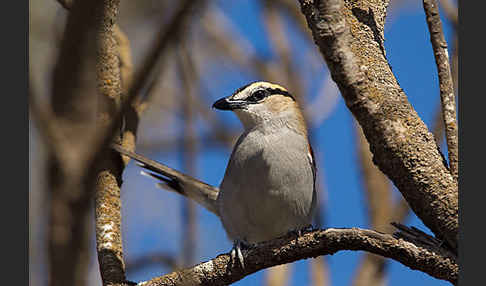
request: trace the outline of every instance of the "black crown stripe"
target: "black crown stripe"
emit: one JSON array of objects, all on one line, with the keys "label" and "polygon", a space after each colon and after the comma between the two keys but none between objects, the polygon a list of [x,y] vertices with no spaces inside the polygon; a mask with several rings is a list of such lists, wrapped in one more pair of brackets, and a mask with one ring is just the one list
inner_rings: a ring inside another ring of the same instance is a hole
[{"label": "black crown stripe", "polygon": [[270,92],[271,95],[278,94],[292,98],[293,101],[295,101],[295,98],[287,91],[283,90],[279,88],[268,88],[270,89],[266,89]]}]

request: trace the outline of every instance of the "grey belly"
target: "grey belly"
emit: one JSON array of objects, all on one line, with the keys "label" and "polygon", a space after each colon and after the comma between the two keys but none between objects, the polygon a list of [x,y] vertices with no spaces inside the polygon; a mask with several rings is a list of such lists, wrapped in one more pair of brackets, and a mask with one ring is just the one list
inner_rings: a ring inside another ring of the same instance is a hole
[{"label": "grey belly", "polygon": [[[299,229],[311,223],[314,204],[313,176],[311,167],[307,157],[301,155],[306,153],[299,149],[307,146],[286,146],[287,148],[273,144],[272,146],[254,153],[245,160],[238,162],[231,159],[227,172],[220,188],[221,192],[218,200],[222,222],[225,229],[230,238],[244,240],[251,243],[272,239],[285,234],[289,231]],[[241,145],[238,151],[245,152],[244,144]],[[239,176],[229,175],[233,173]]]}]

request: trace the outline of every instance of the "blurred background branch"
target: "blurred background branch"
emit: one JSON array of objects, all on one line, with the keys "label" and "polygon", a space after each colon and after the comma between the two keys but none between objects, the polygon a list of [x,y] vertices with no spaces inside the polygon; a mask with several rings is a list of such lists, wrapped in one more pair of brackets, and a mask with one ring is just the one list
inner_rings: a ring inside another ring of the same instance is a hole
[{"label": "blurred background branch", "polygon": [[[197,105],[195,100],[199,77],[196,73],[192,58],[188,50],[185,41],[178,46],[177,58],[181,83],[181,93],[180,107],[184,120],[184,125],[181,131],[182,135],[181,138],[194,138],[194,140],[182,140],[179,144],[180,152],[182,159],[182,170],[191,176],[198,177],[196,169],[198,153],[198,142],[195,123]],[[197,209],[196,204],[193,200],[182,199],[182,206],[183,230],[182,237],[182,252],[181,256],[182,260],[181,264],[187,267],[195,263],[197,244]]]}]

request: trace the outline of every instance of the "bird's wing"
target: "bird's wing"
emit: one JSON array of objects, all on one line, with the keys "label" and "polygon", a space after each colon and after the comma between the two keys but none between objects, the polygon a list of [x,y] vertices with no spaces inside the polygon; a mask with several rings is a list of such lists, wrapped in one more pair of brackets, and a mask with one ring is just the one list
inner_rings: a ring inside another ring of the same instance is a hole
[{"label": "bird's wing", "polygon": [[218,209],[216,203],[219,191],[219,189],[213,186],[207,184],[162,164],[147,158],[134,152],[125,149],[118,145],[113,145],[112,148],[118,152],[131,158],[137,161],[139,166],[148,170],[149,171],[142,171],[142,174],[155,178],[161,181],[161,183],[156,183],[157,186],[170,191],[173,191],[192,199],[210,211],[218,215]]},{"label": "bird's wing", "polygon": [[313,174],[314,188],[315,190],[315,185],[316,181],[317,169],[314,154],[312,147],[309,141],[308,146],[308,156],[312,169]]}]

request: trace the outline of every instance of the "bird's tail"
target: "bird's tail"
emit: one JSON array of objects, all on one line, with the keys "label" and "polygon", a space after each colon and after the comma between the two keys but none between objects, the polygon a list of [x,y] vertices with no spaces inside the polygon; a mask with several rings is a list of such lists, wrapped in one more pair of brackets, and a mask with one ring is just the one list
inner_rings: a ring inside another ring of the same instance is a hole
[{"label": "bird's tail", "polygon": [[118,145],[113,145],[112,148],[118,152],[131,158],[137,161],[137,165],[148,170],[140,172],[143,174],[160,180],[162,182],[156,184],[157,186],[170,191],[173,191],[192,199],[210,211],[218,215],[218,209],[216,205],[216,201],[219,191],[219,189],[180,172],[136,153],[125,149]]}]

